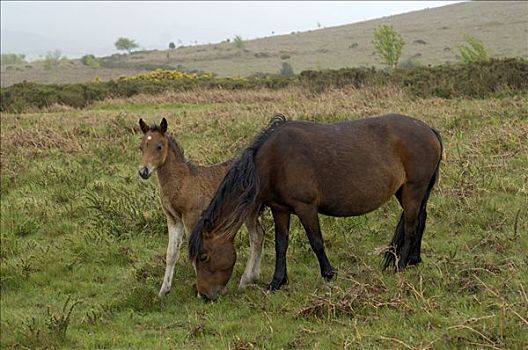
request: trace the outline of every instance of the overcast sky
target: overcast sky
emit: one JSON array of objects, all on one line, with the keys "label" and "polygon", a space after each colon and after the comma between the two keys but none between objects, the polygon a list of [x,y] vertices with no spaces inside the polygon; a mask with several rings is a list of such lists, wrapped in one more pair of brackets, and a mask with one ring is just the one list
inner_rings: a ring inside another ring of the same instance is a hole
[{"label": "overcast sky", "polygon": [[123,36],[135,39],[144,49],[165,49],[172,40],[178,45],[216,43],[239,34],[244,40],[253,38],[317,29],[319,25],[326,27],[352,23],[401,13],[451,4],[455,1],[348,2],[330,1],[254,1],[152,2],[128,2],[124,1],[106,2],[81,2],[7,1],[1,0],[1,53],[11,52],[24,53],[30,57],[46,54],[47,50],[59,49],[69,57],[79,57],[85,54],[107,55],[116,51],[113,44],[118,37]]}]

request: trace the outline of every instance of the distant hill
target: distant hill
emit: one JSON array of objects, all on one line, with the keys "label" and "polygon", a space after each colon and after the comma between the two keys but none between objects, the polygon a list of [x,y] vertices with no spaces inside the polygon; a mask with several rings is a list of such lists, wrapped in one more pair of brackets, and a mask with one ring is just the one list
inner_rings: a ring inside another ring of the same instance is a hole
[{"label": "distant hill", "polygon": [[371,43],[374,29],[381,24],[389,24],[402,34],[405,41],[401,62],[411,59],[420,63],[434,65],[458,61],[456,46],[463,43],[465,35],[471,35],[480,39],[493,57],[519,57],[528,58],[528,2],[467,2],[418,11],[341,26],[245,41],[243,48],[238,48],[231,42],[177,48],[173,50],[135,52],[130,55],[115,55],[104,58],[101,68],[92,68],[85,66],[78,60],[62,61],[59,66],[46,70],[42,64],[35,62],[22,65],[1,65],[1,85],[6,86],[25,80],[48,83],[68,83],[88,81],[97,78],[105,80],[125,75],[137,74],[157,67],[171,69],[212,72],[222,76],[245,76],[257,73],[277,73],[283,62],[289,62],[296,73],[308,69],[318,69],[360,66],[380,66]]}]

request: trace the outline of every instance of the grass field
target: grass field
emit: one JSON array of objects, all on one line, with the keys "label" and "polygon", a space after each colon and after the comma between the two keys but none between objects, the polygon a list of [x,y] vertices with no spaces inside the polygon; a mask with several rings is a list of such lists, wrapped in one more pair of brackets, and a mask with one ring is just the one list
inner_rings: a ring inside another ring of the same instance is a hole
[{"label": "grass field", "polygon": [[[238,48],[231,42],[215,43],[182,47],[172,50],[141,51],[128,55],[118,55],[108,58],[108,62],[97,69],[82,65],[80,60],[67,60],[49,70],[40,63],[1,66],[1,86],[8,86],[25,80],[46,83],[71,83],[91,81],[97,77],[104,81],[124,75],[133,75],[158,67],[188,70],[198,70],[215,73],[221,76],[246,76],[257,73],[278,73],[283,62],[288,62],[296,73],[306,70],[331,69],[346,67],[371,66],[383,67],[375,53],[372,41],[375,28],[383,24],[391,25],[402,35],[406,43],[402,51],[401,63],[411,60],[412,64],[432,65],[459,62],[457,46],[464,43],[466,35],[471,35],[481,40],[491,56],[496,58],[511,57],[528,58],[528,3],[519,1],[498,1],[494,2],[465,2],[340,26],[274,36],[244,41],[244,48]],[[245,39],[244,33],[238,33]]]},{"label": "grass field", "polygon": [[[528,96],[480,99],[411,98],[395,88],[355,90],[343,89],[312,95],[297,89],[249,91],[208,90],[101,102],[85,110],[59,109],[33,114],[1,114],[1,348],[172,349],[341,349],[399,348],[404,349],[446,349],[465,348],[526,349],[528,345],[528,147]],[[318,264],[297,219],[293,221],[288,261],[290,284],[280,291],[269,295],[264,288],[271,278],[274,264],[273,229],[269,212],[263,218],[267,238],[260,283],[243,291],[236,288],[248,255],[248,238],[245,229],[237,235],[238,261],[226,295],[213,303],[205,303],[193,293],[194,272],[184,250],[177,264],[172,292],[162,303],[157,297],[163,274],[167,238],[165,222],[158,199],[156,179],[144,184],[137,177],[140,133],[137,122],[140,117],[151,123],[167,117],[170,129],[186,151],[187,157],[200,164],[212,164],[236,155],[267,122],[279,110],[291,118],[327,122],[356,119],[394,111],[420,118],[441,131],[446,146],[440,179],[430,198],[428,224],[424,237],[423,263],[402,273],[381,272],[379,250],[389,242],[401,211],[394,200],[371,214],[354,218],[321,218],[329,258],[338,271],[335,280],[326,283],[319,275]]]}]

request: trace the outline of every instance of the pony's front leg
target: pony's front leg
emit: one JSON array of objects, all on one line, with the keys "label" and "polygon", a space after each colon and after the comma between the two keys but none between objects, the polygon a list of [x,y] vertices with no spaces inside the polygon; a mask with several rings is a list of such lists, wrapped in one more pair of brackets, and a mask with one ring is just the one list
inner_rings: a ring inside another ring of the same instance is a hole
[{"label": "pony's front leg", "polygon": [[244,274],[242,276],[239,284],[239,288],[243,288],[257,280],[260,274],[260,264],[263,247],[264,237],[264,231],[258,219],[258,210],[246,220],[245,224],[249,232],[250,248],[250,256],[247,263]]},{"label": "pony's front leg", "polygon": [[181,241],[182,243],[183,234],[184,230],[182,222],[175,222],[171,219],[168,218],[167,220],[169,239],[166,256],[166,266],[165,273],[162,286],[159,292],[159,297],[161,298],[169,292],[171,288],[174,271],[175,264],[179,256]]},{"label": "pony's front leg", "polygon": [[282,285],[286,284],[288,281],[287,275],[286,254],[288,246],[289,233],[290,217],[290,213],[274,210],[272,208],[272,212],[275,228],[275,240],[276,262],[274,275],[272,280],[268,287],[269,291],[274,291],[280,289]]}]

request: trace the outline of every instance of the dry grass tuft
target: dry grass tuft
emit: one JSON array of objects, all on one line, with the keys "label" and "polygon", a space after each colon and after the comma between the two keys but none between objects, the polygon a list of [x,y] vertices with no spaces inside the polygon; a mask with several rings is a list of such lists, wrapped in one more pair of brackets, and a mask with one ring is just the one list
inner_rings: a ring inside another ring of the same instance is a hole
[{"label": "dry grass tuft", "polygon": [[407,311],[411,311],[411,307],[406,304],[405,296],[400,293],[393,295],[388,295],[387,290],[382,281],[376,284],[362,283],[353,279],[355,286],[349,289],[344,290],[337,286],[328,286],[326,291],[322,295],[319,290],[313,294],[309,303],[298,310],[297,315],[302,318],[307,318],[330,319],[338,316],[361,317],[366,309],[392,308]]}]

